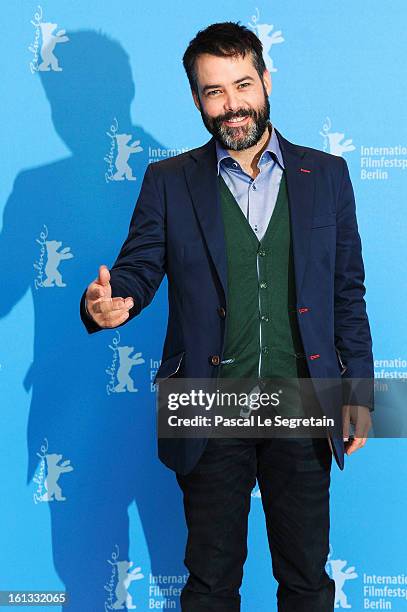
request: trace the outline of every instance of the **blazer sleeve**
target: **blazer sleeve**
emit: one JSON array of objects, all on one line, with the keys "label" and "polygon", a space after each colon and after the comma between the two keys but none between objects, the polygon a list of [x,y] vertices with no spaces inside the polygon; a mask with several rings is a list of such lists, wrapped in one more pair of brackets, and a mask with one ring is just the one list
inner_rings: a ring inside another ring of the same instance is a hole
[{"label": "blazer sleeve", "polygon": [[[162,280],[166,270],[165,229],[165,211],[164,200],[158,191],[155,176],[154,163],[150,163],[147,167],[143,180],[140,192],[130,221],[128,234],[120,249],[118,256],[110,269],[112,293],[112,297],[133,297],[134,305],[129,312],[129,318],[117,327],[123,326],[140,313],[143,308],[150,304]],[[80,315],[83,323],[90,334],[102,329],[87,312],[85,306],[86,289],[80,300]]]},{"label": "blazer sleeve", "polygon": [[362,255],[362,246],[357,224],[355,198],[347,164],[344,159],[340,158],[342,165],[342,175],[337,204],[337,227],[335,269],[334,292],[334,322],[335,344],[347,369],[342,376],[344,393],[344,404],[367,406],[370,411],[374,411],[374,373],[371,335],[365,300],[365,273]]}]

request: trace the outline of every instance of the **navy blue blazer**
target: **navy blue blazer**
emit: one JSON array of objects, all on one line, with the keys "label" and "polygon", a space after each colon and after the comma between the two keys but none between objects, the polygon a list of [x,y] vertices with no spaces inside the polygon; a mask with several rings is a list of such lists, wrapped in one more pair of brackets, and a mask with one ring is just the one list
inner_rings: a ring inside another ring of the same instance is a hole
[{"label": "navy blue blazer", "polygon": [[[215,378],[223,355],[225,316],[228,307],[226,250],[217,179],[215,141],[212,137],[206,144],[177,156],[148,165],[130,224],[129,232],[111,269],[112,296],[133,297],[134,305],[125,324],[151,303],[165,273],[168,279],[169,316],[161,363],[155,380],[175,375],[187,378]],[[372,342],[364,295],[365,275],[352,186],[347,165],[343,158],[311,148],[292,144],[276,130],[286,169],[297,300],[297,318],[311,377],[324,415],[335,419],[335,428],[331,436],[333,454],[340,469],[344,469],[344,448],[342,426],[342,403],[364,405],[373,411],[373,367]],[[158,453],[162,463],[183,475],[193,469],[205,447],[208,438],[182,439],[158,438]],[[102,329],[86,314],[84,306],[86,289],[81,297],[80,314],[88,332],[93,333]],[[325,393],[323,379],[339,379],[336,392]]]}]

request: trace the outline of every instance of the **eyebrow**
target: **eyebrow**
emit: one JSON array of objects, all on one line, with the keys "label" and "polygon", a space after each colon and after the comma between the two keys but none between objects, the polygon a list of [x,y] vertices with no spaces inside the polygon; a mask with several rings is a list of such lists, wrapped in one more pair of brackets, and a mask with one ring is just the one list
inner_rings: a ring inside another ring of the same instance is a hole
[{"label": "eyebrow", "polygon": [[[202,92],[205,93],[207,90],[221,87],[223,86],[219,84],[215,84],[213,85],[207,85],[202,88]],[[238,84],[243,81],[250,80],[250,81],[254,81],[254,79],[250,76],[246,76],[234,81],[233,84]]]}]

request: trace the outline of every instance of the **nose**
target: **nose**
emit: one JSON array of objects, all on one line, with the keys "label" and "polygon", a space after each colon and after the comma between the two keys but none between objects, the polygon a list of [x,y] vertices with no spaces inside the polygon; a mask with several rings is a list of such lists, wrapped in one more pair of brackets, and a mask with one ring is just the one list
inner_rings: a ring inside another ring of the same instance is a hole
[{"label": "nose", "polygon": [[230,92],[226,94],[224,105],[224,107],[226,112],[232,112],[236,111],[239,107],[239,102],[237,97],[235,93],[231,92]]}]

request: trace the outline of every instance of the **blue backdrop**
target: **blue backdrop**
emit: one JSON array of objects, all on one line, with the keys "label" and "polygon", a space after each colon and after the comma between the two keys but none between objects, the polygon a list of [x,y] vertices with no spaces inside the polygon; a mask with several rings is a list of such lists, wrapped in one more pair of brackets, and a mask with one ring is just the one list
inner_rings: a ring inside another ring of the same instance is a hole
[{"label": "blue backdrop", "polygon": [[[269,1],[209,0],[203,3],[75,0],[37,4],[26,0],[2,6],[3,28],[1,205],[3,212],[0,242],[2,289],[0,296],[1,474],[1,557],[0,590],[67,590],[71,609],[80,612],[113,609],[178,609],[178,595],[187,577],[183,561],[186,534],[181,495],[173,473],[156,458],[154,389],[151,383],[158,367],[167,319],[167,286],[164,280],[151,306],[124,327],[88,336],[78,316],[81,292],[97,275],[99,264],[112,265],[125,237],[147,164],[203,144],[210,138],[192,101],[181,59],[190,38],[212,22],[231,20],[250,25],[263,42],[266,63],[272,74],[271,120],[285,137],[294,142],[346,157],[354,186],[366,273],[366,301],[372,329],[377,378],[407,379],[405,304],[407,130],[404,109],[407,86],[404,74],[406,1],[355,3],[350,0]],[[347,458],[344,473],[333,462],[331,494],[331,549],[326,569],[336,581],[337,608],[407,610],[405,512],[407,506],[405,440],[371,438],[363,449]],[[258,487],[252,493],[248,553],[242,590],[243,612],[276,610],[275,589]]]}]

